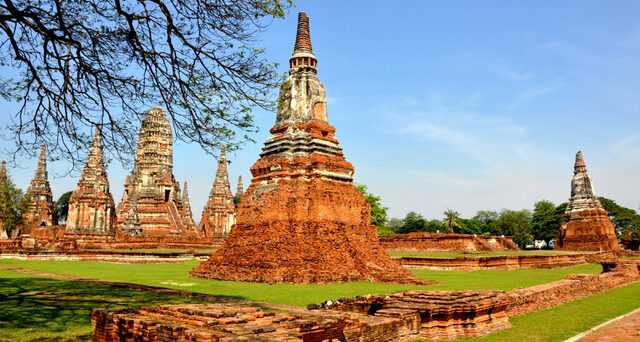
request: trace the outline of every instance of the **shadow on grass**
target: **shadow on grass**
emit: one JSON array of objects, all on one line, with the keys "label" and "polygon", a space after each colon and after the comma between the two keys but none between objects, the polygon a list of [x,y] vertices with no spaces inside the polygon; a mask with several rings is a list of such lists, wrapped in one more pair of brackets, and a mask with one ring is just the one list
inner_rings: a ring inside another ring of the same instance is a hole
[{"label": "shadow on grass", "polygon": [[205,303],[205,300],[158,293],[120,288],[111,286],[73,281],[33,277],[17,278],[0,278],[0,336],[0,340],[8,339],[12,341],[68,341],[91,340],[91,325],[90,314],[92,309],[96,308],[121,307],[126,308],[154,305],[184,303]]}]

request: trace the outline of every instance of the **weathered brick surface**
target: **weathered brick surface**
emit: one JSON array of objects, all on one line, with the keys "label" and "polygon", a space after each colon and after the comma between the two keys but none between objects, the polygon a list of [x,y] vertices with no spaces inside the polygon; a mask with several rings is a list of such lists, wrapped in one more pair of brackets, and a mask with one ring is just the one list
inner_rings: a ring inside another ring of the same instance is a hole
[{"label": "weathered brick surface", "polygon": [[478,236],[467,234],[450,234],[438,233],[414,232],[413,233],[388,235],[379,237],[382,247],[389,251],[489,251],[512,250],[520,250],[517,245],[513,242],[513,237],[507,236]]},{"label": "weathered brick surface", "polygon": [[564,221],[559,230],[559,235],[557,241],[557,249],[568,250],[593,250],[598,251],[605,250],[620,250],[614,228],[608,217],[608,213],[601,204],[595,193],[591,179],[587,173],[586,165],[583,159],[581,151],[577,151],[574,169],[574,175],[571,184],[571,196],[566,210],[563,216]]},{"label": "weathered brick surface", "polygon": [[[375,228],[370,223],[370,208],[353,183],[353,166],[346,161],[334,134],[336,129],[327,122],[325,89],[316,76],[317,69],[307,66],[292,69],[288,80],[282,85],[276,122],[258,160],[251,168],[253,178],[237,209],[237,222],[223,246],[209,260],[194,268],[191,274],[199,277],[232,280],[274,283],[284,282],[299,283],[326,283],[365,280],[385,282],[419,283],[414,275],[389,257],[379,243]],[[299,27],[306,31],[305,16],[301,14]]]}]

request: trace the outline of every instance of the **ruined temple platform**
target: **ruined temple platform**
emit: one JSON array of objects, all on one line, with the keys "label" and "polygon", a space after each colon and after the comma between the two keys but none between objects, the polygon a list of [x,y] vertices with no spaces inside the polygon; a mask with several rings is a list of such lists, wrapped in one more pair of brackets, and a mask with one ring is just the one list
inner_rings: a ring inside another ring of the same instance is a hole
[{"label": "ruined temple platform", "polygon": [[379,237],[380,243],[386,251],[487,251],[520,250],[517,245],[513,242],[513,237],[509,236],[488,236],[465,234],[430,233],[426,232],[411,232],[413,233],[388,235]]}]

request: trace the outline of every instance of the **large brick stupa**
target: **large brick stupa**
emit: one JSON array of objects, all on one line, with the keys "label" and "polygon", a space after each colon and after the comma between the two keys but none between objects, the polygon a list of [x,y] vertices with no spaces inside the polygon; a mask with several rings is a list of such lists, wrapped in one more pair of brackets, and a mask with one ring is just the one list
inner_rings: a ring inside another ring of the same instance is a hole
[{"label": "large brick stupa", "polygon": [[198,277],[228,280],[273,283],[329,283],[367,280],[380,282],[421,283],[414,275],[389,257],[379,243],[375,227],[370,224],[370,208],[353,183],[354,168],[345,158],[334,134],[336,129],[328,123],[324,85],[317,78],[316,60],[310,44],[308,16],[300,12],[294,53],[290,60],[290,76],[281,87],[276,122],[270,131],[271,137],[265,142],[260,158],[251,168],[253,178],[238,207],[237,221],[223,247],[207,260],[192,270],[191,274]]},{"label": "large brick stupa", "polygon": [[571,196],[566,210],[563,216],[564,222],[560,228],[556,249],[593,251],[608,250],[616,250],[620,249],[613,226],[608,217],[608,213],[603,207],[595,193],[592,181],[587,172],[586,165],[583,159],[581,151],[577,151],[574,167],[574,175],[571,182]]}]

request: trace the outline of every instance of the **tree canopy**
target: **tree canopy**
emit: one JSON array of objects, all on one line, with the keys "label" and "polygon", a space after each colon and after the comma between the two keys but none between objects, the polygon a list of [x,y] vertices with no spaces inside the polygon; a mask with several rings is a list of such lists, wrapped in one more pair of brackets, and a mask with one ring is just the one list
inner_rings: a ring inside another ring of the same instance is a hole
[{"label": "tree canopy", "polygon": [[382,205],[380,197],[367,192],[367,185],[358,185],[357,190],[365,196],[365,201],[370,204],[371,214],[371,224],[379,228],[385,228],[388,221],[387,212],[388,208],[383,206]]},{"label": "tree canopy", "polygon": [[67,220],[68,213],[69,207],[69,201],[71,196],[73,192],[69,191],[61,195],[55,204],[54,215],[55,220],[57,224],[61,224]]},{"label": "tree canopy", "polygon": [[196,142],[207,152],[215,153],[222,143],[232,149],[238,144],[250,139],[247,134],[256,130],[251,113],[251,107],[272,108],[273,102],[269,93],[280,81],[276,64],[263,59],[264,49],[254,46],[260,34],[274,18],[282,18],[292,0],[159,0],[145,1],[123,0],[108,1],[92,0],[6,0],[0,4],[0,66],[9,71],[0,75],[0,95],[18,105],[10,129],[17,146],[13,153],[31,153],[43,142],[48,145],[51,158],[64,158],[73,162],[74,167],[81,166],[91,139],[92,125],[102,124],[102,141],[106,151],[122,161],[129,161],[136,144],[135,137],[140,118],[138,114],[156,105],[163,107],[171,118],[175,137],[186,142]]},{"label": "tree canopy", "polygon": [[7,234],[10,237],[14,235],[23,223],[23,215],[27,213],[28,210],[29,200],[28,196],[23,195],[22,191],[14,185],[8,173],[0,171],[0,221],[1,227]]},{"label": "tree canopy", "polygon": [[443,212],[445,216],[443,223],[445,228],[447,232],[452,233],[460,233],[465,227],[460,218],[460,214],[452,209],[447,209],[447,211]]}]

